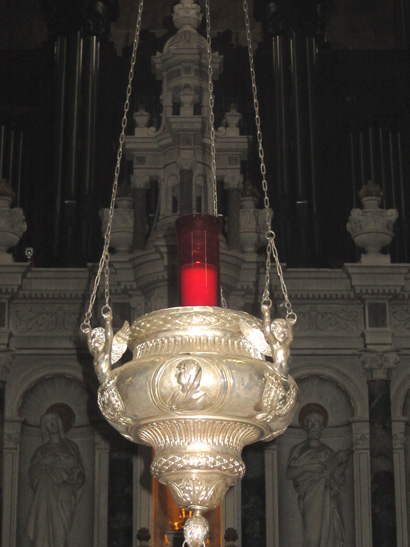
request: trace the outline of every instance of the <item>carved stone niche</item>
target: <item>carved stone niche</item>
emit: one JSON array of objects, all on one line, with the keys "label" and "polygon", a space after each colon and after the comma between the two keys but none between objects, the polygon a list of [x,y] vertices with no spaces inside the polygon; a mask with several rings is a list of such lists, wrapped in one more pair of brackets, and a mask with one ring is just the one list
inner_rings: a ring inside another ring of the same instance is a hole
[{"label": "carved stone niche", "polygon": [[[339,510],[343,514],[345,545],[355,545],[357,509],[355,505],[355,491],[353,455],[351,451],[353,443],[353,430],[351,421],[357,409],[354,409],[351,397],[345,388],[331,377],[325,377],[325,367],[320,374],[309,372],[309,362],[304,362],[303,373],[300,369],[301,361],[299,361],[299,373],[297,380],[300,391],[299,415],[296,415],[287,431],[277,440],[278,478],[277,495],[281,501],[278,507],[276,518],[279,526],[279,542],[285,538],[288,545],[303,545],[305,540],[303,520],[307,510],[306,499],[303,515],[299,509],[301,501],[295,486],[295,476],[289,466],[295,465],[303,452],[303,447],[308,438],[305,419],[311,414],[318,414],[323,417],[320,439],[324,453],[346,457],[346,466],[344,472],[344,484],[337,494],[339,505]],[[322,529],[321,518],[314,521],[316,528],[314,534],[319,537]],[[310,495],[311,503],[314,504],[314,496]],[[338,364],[332,363],[335,369],[339,368]],[[317,360],[313,366],[317,370]],[[321,509],[320,514],[326,514]]]},{"label": "carved stone niche", "polygon": [[[25,392],[20,409],[20,413],[23,421],[19,446],[20,458],[16,489],[19,493],[16,535],[17,545],[26,545],[28,532],[35,537],[39,534],[34,516],[38,513],[43,520],[42,527],[55,526],[63,535],[67,533],[58,510],[52,517],[46,512],[41,516],[41,507],[45,493],[30,482],[30,471],[35,463],[46,457],[50,433],[46,436],[43,416],[51,413],[58,416],[63,430],[58,429],[59,438],[63,439],[61,461],[66,463],[68,459],[75,469],[76,477],[82,477],[77,484],[77,502],[73,510],[73,520],[71,528],[68,532],[69,543],[73,545],[94,545],[94,501],[104,489],[103,485],[94,484],[94,477],[104,478],[100,468],[96,470],[96,455],[95,433],[90,424],[89,415],[89,396],[83,384],[77,379],[64,373],[57,375],[48,375],[40,379]],[[50,473],[59,474],[58,470],[50,469]],[[104,470],[107,461],[101,465]]]}]

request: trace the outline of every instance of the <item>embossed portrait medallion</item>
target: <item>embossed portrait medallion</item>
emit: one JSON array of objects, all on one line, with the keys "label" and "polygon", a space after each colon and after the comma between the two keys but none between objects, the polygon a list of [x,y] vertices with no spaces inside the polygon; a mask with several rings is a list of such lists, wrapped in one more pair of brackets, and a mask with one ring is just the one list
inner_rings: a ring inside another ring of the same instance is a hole
[{"label": "embossed portrait medallion", "polygon": [[228,387],[227,369],[221,365],[204,358],[187,354],[170,359],[155,371],[152,378],[150,393],[154,404],[162,410],[185,414],[202,411],[207,412],[214,410],[222,403],[226,394]]}]

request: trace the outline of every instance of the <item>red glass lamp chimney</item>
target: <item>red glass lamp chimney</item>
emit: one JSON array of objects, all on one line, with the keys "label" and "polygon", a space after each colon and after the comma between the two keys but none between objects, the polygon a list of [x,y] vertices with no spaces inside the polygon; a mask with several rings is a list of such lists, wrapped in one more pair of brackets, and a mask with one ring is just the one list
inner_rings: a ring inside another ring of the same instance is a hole
[{"label": "red glass lamp chimney", "polygon": [[178,242],[181,306],[217,306],[219,299],[219,235],[220,227],[218,218],[212,215],[195,214],[183,216],[177,219],[176,223]]}]

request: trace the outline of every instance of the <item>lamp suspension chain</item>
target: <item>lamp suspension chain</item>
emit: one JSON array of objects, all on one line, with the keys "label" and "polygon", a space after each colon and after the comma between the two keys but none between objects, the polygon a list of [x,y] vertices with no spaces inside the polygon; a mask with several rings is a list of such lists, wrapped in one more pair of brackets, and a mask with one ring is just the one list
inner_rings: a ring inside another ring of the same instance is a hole
[{"label": "lamp suspension chain", "polygon": [[144,0],[140,0],[138,8],[138,12],[129,72],[128,77],[128,84],[126,90],[126,97],[123,110],[123,115],[121,123],[121,129],[114,173],[114,178],[107,225],[104,237],[104,242],[103,249],[93,287],[88,309],[80,328],[83,333],[87,333],[91,328],[91,324],[92,312],[101,278],[102,273],[104,269],[104,286],[105,304],[102,309],[103,317],[111,310],[110,303],[109,280],[110,275],[109,268],[109,249],[116,197],[117,195],[118,183],[123,152],[123,147],[128,119],[127,115],[130,107],[130,98],[132,91],[132,86],[134,75],[134,70],[141,26],[143,8]]},{"label": "lamp suspension chain", "polygon": [[273,256],[284,299],[283,305],[286,309],[286,318],[290,323],[295,324],[297,320],[297,315],[293,310],[292,305],[289,299],[288,292],[279,258],[275,240],[276,235],[272,228],[272,216],[270,210],[270,202],[268,194],[268,184],[266,178],[266,168],[264,156],[263,140],[261,126],[254,62],[247,0],[243,0],[243,8],[245,20],[246,34],[250,69],[255,119],[257,134],[258,152],[260,160],[260,172],[262,176],[262,187],[264,194],[264,205],[266,212],[266,229],[265,236],[267,240],[266,257],[265,286],[262,297],[262,303],[272,307],[272,302],[270,295],[270,277],[271,259]]},{"label": "lamp suspension chain", "polygon": [[[208,61],[208,80],[209,102],[209,121],[210,139],[211,143],[210,147],[211,157],[211,171],[212,185],[213,207],[213,215],[217,217],[218,215],[217,179],[216,174],[216,157],[214,117],[214,104],[213,81],[212,55],[211,40],[211,34],[210,11],[209,0],[205,0],[206,22],[207,49]],[[220,291],[221,306],[226,309],[228,306],[223,294],[222,285]]]},{"label": "lamp suspension chain", "polygon": [[214,125],[215,118],[214,117],[214,104],[213,81],[212,54],[211,43],[211,32],[210,13],[209,0],[205,0],[206,14],[206,29],[207,43],[208,65],[208,79],[209,101],[209,125],[211,145],[210,147],[211,157],[211,171],[212,183],[213,205],[213,212],[214,216],[218,216],[217,189],[216,166],[215,130]]}]

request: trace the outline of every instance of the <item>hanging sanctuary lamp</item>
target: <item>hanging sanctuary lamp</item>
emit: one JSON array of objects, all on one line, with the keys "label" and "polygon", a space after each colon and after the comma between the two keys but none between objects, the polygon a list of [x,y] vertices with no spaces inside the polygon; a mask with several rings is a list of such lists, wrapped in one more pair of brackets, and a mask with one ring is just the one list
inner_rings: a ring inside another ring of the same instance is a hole
[{"label": "hanging sanctuary lamp", "polygon": [[[130,326],[127,321],[115,335],[112,328],[113,317],[110,303],[109,248],[113,217],[143,8],[143,0],[140,0],[110,206],[102,253],[89,304],[81,329],[86,336],[99,382],[98,403],[101,411],[110,424],[129,440],[151,446],[155,450],[150,472],[161,482],[168,486],[177,505],[192,513],[183,526],[186,547],[204,547],[210,527],[203,514],[219,505],[228,489],[243,477],[246,469],[240,455],[244,446],[260,440],[269,441],[282,433],[290,423],[296,410],[297,386],[288,373],[293,326],[297,318],[292,309],[277,252],[271,218],[247,2],[243,1],[264,202],[266,213],[266,257],[265,286],[261,301],[262,321],[242,311],[232,310],[227,307],[219,282],[219,222],[217,210],[213,80],[209,0],[205,0],[208,63],[209,121],[213,214],[182,216],[177,221],[181,306],[154,311],[140,317]],[[284,299],[285,317],[271,320],[270,271],[272,259],[275,263]],[[104,276],[105,304],[101,311],[105,327],[91,328],[92,311],[103,272]],[[132,360],[113,369],[127,348],[132,351]],[[181,0],[182,8],[192,4],[192,0]]]}]

